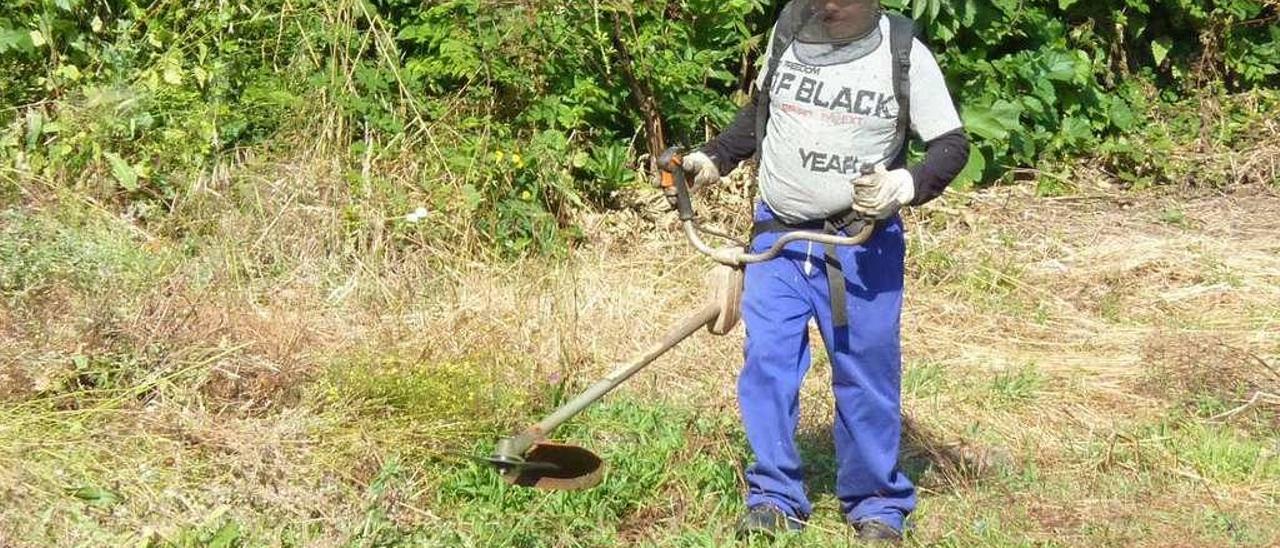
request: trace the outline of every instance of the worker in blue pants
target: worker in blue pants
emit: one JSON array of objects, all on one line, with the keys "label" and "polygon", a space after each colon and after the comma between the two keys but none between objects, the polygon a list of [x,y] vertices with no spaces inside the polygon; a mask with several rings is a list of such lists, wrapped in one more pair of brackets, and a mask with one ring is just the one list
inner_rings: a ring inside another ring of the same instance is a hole
[{"label": "worker in blue pants", "polygon": [[[843,248],[797,242],[775,260],[747,267],[742,311],[747,332],[745,364],[737,383],[743,423],[755,460],[747,472],[747,510],[737,525],[739,534],[774,534],[801,527],[811,512],[795,442],[800,386],[810,364],[808,323],[815,320],[831,359],[836,410],[833,428],[839,466],[836,490],[847,519],[861,540],[901,542],[906,518],[916,505],[913,485],[899,469],[901,352],[899,332],[904,268],[904,228],[898,211],[938,199],[967,163],[970,146],[940,67],[907,18],[882,11],[879,0],[791,0],[784,6],[772,31],[751,99],[722,133],[682,161],[697,186],[713,183],[749,157],[759,159],[757,185],[761,199],[753,227],[753,248],[764,249],[785,231],[804,230],[838,233],[869,219],[877,226],[865,245]],[[908,144],[913,137],[924,143],[922,160],[908,166]]]},{"label": "worker in blue pants", "polygon": [[[779,259],[747,267],[742,311],[747,335],[745,364],[739,379],[738,388],[743,424],[757,461],[747,470],[749,508],[770,505],[798,521],[807,520],[812,510],[804,489],[801,458],[794,442],[799,414],[799,388],[810,366],[809,323],[815,320],[830,358],[836,410],[833,427],[838,465],[836,492],[846,515],[858,523],[873,519],[901,531],[904,517],[916,506],[912,482],[896,467],[901,431],[899,395],[901,364],[899,333],[902,299],[905,247],[901,222],[895,216],[861,246],[839,248],[851,325],[835,327],[822,248],[802,241],[791,244]],[[756,251],[768,248],[779,237],[777,233],[759,235],[752,244]],[[768,221],[774,214],[762,205],[755,220]]]}]

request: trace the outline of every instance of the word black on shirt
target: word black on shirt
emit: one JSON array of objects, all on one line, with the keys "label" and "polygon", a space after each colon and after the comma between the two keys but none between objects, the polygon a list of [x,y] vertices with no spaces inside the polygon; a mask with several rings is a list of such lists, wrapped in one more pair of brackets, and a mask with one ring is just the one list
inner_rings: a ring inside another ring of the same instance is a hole
[{"label": "word black on shirt", "polygon": [[802,77],[790,72],[784,72],[779,77],[773,91],[776,94],[791,92],[795,101],[835,111],[887,119],[896,119],[896,99],[893,95],[865,90],[857,90],[847,87],[842,87],[834,91],[825,83],[808,77]]}]

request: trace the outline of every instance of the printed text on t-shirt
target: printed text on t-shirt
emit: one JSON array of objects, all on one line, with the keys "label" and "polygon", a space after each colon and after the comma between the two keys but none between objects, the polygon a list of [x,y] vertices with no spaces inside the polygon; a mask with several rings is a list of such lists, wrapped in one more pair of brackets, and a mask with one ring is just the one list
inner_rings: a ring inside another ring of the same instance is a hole
[{"label": "printed text on t-shirt", "polygon": [[803,166],[811,171],[819,173],[833,172],[845,175],[851,175],[859,173],[859,159],[855,157],[824,153],[800,148],[799,152]]},{"label": "printed text on t-shirt", "polygon": [[848,87],[841,87],[833,92],[826,83],[790,72],[782,72],[772,90],[774,95],[789,94],[796,102],[812,105],[833,111],[892,120],[897,117],[897,107],[894,95],[865,90],[858,90]]}]

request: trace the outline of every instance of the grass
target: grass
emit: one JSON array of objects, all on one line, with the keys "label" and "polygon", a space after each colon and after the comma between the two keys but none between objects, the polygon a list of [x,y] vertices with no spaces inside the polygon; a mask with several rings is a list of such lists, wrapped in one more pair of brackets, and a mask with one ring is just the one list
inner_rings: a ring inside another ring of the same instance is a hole
[{"label": "grass", "polygon": [[[609,465],[604,484],[588,492],[547,494],[512,487],[453,452],[487,453],[495,439],[554,407],[652,339],[700,298],[703,264],[673,234],[648,226],[629,210],[588,219],[599,238],[563,260],[458,260],[459,249],[380,241],[320,209],[300,181],[324,180],[324,162],[249,165],[232,180],[207,182],[255,190],[192,195],[169,224],[144,230],[75,195],[7,202],[0,211],[0,503],[0,545],[277,546],[717,546],[731,543],[748,455],[737,418],[734,384],[742,337],[699,334],[555,435],[600,453]],[[1269,234],[1280,233],[1280,197],[1261,186],[1201,194],[1181,188],[1123,195],[1032,198],[1018,187],[954,197],[912,217],[905,338],[903,467],[921,488],[909,542],[942,546],[1274,545],[1280,542],[1280,337],[1280,250]],[[845,546],[851,543],[833,493],[830,370],[817,363],[803,390],[800,440],[816,512],[806,531],[772,546]],[[29,182],[10,182],[4,196],[38,196]],[[717,194],[724,220],[743,200]]]}]

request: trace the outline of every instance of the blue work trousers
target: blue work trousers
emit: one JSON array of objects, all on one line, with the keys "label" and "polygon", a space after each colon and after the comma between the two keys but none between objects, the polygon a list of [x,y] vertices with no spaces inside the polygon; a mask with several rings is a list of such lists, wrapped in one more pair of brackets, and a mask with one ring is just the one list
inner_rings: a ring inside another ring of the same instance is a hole
[{"label": "blue work trousers", "polygon": [[[915,505],[915,490],[909,478],[897,467],[902,426],[900,410],[901,362],[900,325],[904,272],[905,240],[900,218],[887,220],[863,246],[838,248],[846,294],[848,327],[834,326],[823,245],[793,242],[782,255],[772,261],[747,267],[743,300],[743,319],[746,328],[745,363],[738,382],[739,403],[746,435],[756,460],[746,472],[748,507],[771,503],[796,518],[806,520],[812,511],[803,483],[802,464],[795,442],[799,413],[799,390],[810,366],[809,321],[815,319],[831,362],[835,408],[833,431],[838,467],[835,491],[849,522],[876,518],[900,530]],[[780,237],[779,233],[757,235],[751,246],[757,252],[768,247]],[[757,222],[773,219],[773,213],[762,204],[754,216]]]}]

